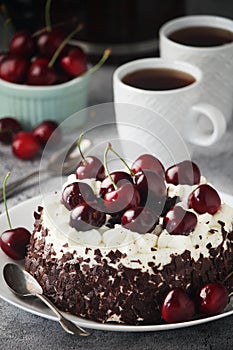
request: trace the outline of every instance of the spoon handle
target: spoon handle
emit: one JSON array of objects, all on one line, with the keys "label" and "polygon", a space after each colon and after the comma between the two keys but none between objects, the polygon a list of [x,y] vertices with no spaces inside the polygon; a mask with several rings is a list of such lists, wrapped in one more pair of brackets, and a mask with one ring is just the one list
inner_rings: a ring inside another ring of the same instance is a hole
[{"label": "spoon handle", "polygon": [[87,336],[91,334],[89,333],[79,326],[75,324],[71,321],[64,317],[54,304],[44,295],[42,294],[36,294],[36,296],[46,304],[58,317],[61,325],[65,331],[71,334],[74,334],[82,336]]},{"label": "spoon handle", "polygon": [[[39,169],[37,170],[32,172],[11,183],[6,186],[6,189],[7,197],[9,197],[17,190],[19,186],[23,184],[27,181],[39,175],[40,172],[44,172],[47,170],[39,170]],[[3,200],[3,188],[1,188],[0,191],[0,202],[4,201]]]}]

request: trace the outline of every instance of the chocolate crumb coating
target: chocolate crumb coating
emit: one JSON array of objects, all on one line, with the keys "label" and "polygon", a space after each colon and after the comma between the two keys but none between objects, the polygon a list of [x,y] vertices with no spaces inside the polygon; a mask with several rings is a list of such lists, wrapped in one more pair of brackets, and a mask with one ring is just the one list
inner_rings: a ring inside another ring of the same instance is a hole
[{"label": "chocolate crumb coating", "polygon": [[[227,275],[233,270],[233,232],[226,233],[222,225],[223,242],[216,248],[210,247],[208,258],[201,256],[196,262],[191,256],[190,251],[186,250],[180,255],[171,255],[171,262],[163,267],[156,265],[156,251],[154,255],[155,260],[148,262],[150,273],[140,269],[126,267],[121,261],[126,255],[117,250],[111,250],[107,256],[103,256],[100,249],[86,248],[86,253],[94,249],[95,263],[90,263],[90,259],[79,256],[74,257],[73,253],[64,253],[60,259],[57,258],[52,244],[46,244],[45,239],[49,232],[42,224],[43,211],[41,210],[35,217],[35,229],[32,235],[25,262],[25,269],[36,278],[42,287],[45,295],[49,297],[61,310],[69,312],[80,317],[104,323],[114,320],[123,323],[132,325],[143,324],[157,324],[162,322],[160,311],[161,304],[166,293],[170,288],[180,287],[186,290],[190,295],[194,295],[201,285],[211,282],[223,282]],[[226,285],[230,292],[233,291],[233,277],[226,280]],[[38,231],[42,232],[39,239],[34,233]],[[79,253],[77,247],[75,253]]]}]

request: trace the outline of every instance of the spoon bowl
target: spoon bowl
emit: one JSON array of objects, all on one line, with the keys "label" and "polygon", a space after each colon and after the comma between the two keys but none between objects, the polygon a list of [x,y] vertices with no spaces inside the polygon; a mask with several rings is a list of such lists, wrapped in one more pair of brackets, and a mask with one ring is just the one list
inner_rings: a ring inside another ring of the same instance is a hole
[{"label": "spoon bowl", "polygon": [[74,334],[82,336],[87,336],[91,334],[79,326],[75,324],[63,316],[53,303],[44,295],[41,287],[35,278],[26,271],[21,268],[16,264],[9,263],[4,266],[3,273],[4,279],[7,285],[11,291],[15,294],[20,297],[26,297],[33,296],[37,297],[42,301],[56,314],[61,325],[65,331],[71,334]]}]

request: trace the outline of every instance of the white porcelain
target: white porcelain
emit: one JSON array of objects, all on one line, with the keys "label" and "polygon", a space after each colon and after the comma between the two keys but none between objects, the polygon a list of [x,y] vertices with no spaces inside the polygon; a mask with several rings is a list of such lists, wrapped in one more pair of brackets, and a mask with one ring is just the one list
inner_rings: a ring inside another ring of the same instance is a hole
[{"label": "white porcelain", "polygon": [[160,56],[167,59],[182,60],[198,66],[202,70],[203,74],[202,94],[205,101],[212,104],[222,111],[228,121],[232,118],[233,110],[233,42],[225,45],[205,48],[201,47],[193,47],[180,44],[175,42],[168,38],[171,33],[177,30],[192,26],[209,26],[226,29],[233,32],[233,20],[215,16],[195,15],[193,16],[187,16],[172,20],[162,26],[159,33],[160,43]]},{"label": "white porcelain", "polygon": [[[82,77],[78,77],[65,83],[49,86],[33,86],[11,83],[0,79],[0,117],[9,116],[15,117],[27,127],[30,128],[35,126],[45,120],[54,120],[59,123],[66,119],[67,117],[84,108],[87,107],[90,76],[87,74]],[[86,120],[78,120],[79,125],[83,124]]]},{"label": "white porcelain", "polygon": [[[184,158],[183,146],[179,135],[181,135],[185,140],[198,145],[205,146],[211,145],[221,138],[225,131],[226,127],[225,119],[221,112],[213,106],[205,103],[205,97],[201,93],[202,73],[199,68],[184,62],[175,61],[158,58],[146,58],[126,63],[115,70],[113,77],[113,81],[114,101],[116,105],[116,121],[122,123],[127,123],[137,126],[134,131],[128,133],[128,137],[142,144],[155,154],[155,150],[161,150],[159,156],[169,162],[169,160],[161,149],[163,143],[168,150],[168,153],[172,153],[173,158],[177,160]],[[155,91],[141,89],[130,86],[122,82],[122,78],[128,73],[145,68],[167,68],[179,70],[190,74],[195,78],[195,82],[185,87],[171,90]],[[212,126],[212,131],[210,134],[205,132],[201,127],[201,120],[206,118],[209,120]],[[134,107],[134,110],[127,113],[126,103]],[[120,137],[126,137],[125,129],[120,129]],[[147,109],[142,111],[140,106]],[[160,143],[157,142],[160,137]],[[124,107],[120,107],[123,103]]]}]

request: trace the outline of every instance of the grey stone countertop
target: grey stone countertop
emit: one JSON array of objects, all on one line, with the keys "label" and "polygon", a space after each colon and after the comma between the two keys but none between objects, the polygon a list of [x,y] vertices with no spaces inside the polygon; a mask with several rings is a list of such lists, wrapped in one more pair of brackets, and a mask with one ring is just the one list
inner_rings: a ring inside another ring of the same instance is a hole
[{"label": "grey stone countertop", "polygon": [[[47,320],[21,310],[0,299],[0,350],[38,349],[42,350],[73,349],[113,349],[138,349],[142,350],[149,349],[186,349],[232,349],[233,340],[232,340],[233,315],[216,321],[197,326],[187,328],[168,331],[137,333],[126,333],[103,331],[94,331],[90,337],[86,338],[76,337],[65,333],[57,322]],[[231,122],[224,137],[220,141],[210,148],[193,147],[193,158],[199,165],[202,172],[212,184],[222,191],[233,195],[233,136],[233,123]],[[112,101],[112,78],[113,66],[107,65],[93,75],[91,84],[89,105]],[[2,181],[7,171],[12,170],[12,178],[16,178],[39,166],[39,160],[29,161],[24,162],[16,159],[12,156],[9,147],[0,145],[0,181]],[[13,206],[39,194],[39,187],[36,180],[32,186],[19,192],[8,200],[8,208]],[[0,203],[0,213],[4,211],[3,204]]]}]

